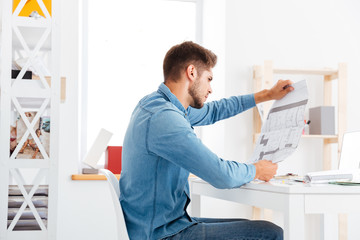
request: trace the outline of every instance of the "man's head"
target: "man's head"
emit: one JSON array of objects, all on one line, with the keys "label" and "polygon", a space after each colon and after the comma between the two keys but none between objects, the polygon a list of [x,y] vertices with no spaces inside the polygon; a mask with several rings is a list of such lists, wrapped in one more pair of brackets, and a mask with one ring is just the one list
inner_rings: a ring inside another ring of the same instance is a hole
[{"label": "man's head", "polygon": [[196,108],[201,108],[209,95],[212,91],[210,84],[210,82],[213,78],[211,69],[216,65],[217,58],[216,55],[209,50],[193,42],[185,42],[171,48],[166,54],[163,65],[165,84],[181,84],[181,81],[185,81],[188,83],[187,92],[189,105]]},{"label": "man's head", "polygon": [[164,59],[163,65],[164,81],[178,81],[181,77],[181,76],[187,69],[189,65],[194,65],[199,76],[201,75],[204,70],[209,70],[215,66],[217,61],[217,57],[214,53],[198,44],[194,43],[190,41],[187,41],[180,44],[173,46],[167,53]]}]

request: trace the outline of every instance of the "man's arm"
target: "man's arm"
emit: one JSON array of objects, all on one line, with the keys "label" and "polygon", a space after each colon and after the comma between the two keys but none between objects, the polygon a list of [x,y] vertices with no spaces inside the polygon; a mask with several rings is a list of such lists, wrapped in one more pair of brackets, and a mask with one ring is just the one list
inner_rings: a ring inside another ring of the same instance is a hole
[{"label": "man's arm", "polygon": [[197,109],[190,107],[188,108],[189,118],[192,126],[200,126],[212,124],[220,120],[226,119],[236,115],[253,107],[256,106],[253,93],[248,95],[235,96],[228,98],[210,102],[205,104],[201,109]]},{"label": "man's arm", "polygon": [[220,158],[206,147],[196,136],[191,128],[190,124],[177,112],[170,110],[166,110],[153,115],[150,121],[146,138],[148,153],[161,157],[158,161],[169,161],[181,167],[194,174],[218,188],[233,188],[238,187],[256,178],[267,181],[271,179],[274,175],[273,170],[269,171],[268,167],[276,165],[267,161],[260,161],[255,164],[246,164],[233,161],[224,160]]},{"label": "man's arm", "polygon": [[205,104],[203,108],[199,109],[188,107],[190,121],[193,126],[199,126],[212,124],[220,120],[226,119],[236,115],[253,107],[257,104],[265,101],[282,99],[281,98],[291,91],[295,89],[290,86],[293,82],[289,80],[279,80],[275,86],[270,89],[266,89],[261,91],[254,94],[245,95],[241,96],[236,96],[229,98],[211,102]]}]

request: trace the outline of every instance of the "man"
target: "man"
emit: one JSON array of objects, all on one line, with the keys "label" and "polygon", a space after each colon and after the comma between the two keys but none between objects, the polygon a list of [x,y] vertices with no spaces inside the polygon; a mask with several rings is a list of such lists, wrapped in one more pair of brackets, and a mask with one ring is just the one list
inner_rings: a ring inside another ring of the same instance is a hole
[{"label": "man", "polygon": [[188,176],[190,172],[203,179],[218,188],[236,188],[255,179],[269,181],[276,173],[277,165],[269,161],[262,160],[254,164],[246,164],[221,159],[208,149],[196,136],[193,130],[193,126],[208,125],[220,120],[228,118],[253,107],[258,103],[273,99],[280,99],[293,89],[292,87],[284,88],[293,82],[280,80],[272,89],[248,95],[234,97],[204,104],[208,96],[212,91],[210,84],[213,78],[212,69],[216,64],[217,58],[212,52],[192,42],[185,42],[171,48],[166,54],[163,65],[164,81],[156,92],[144,97],[138,104],[133,112],[123,144],[122,163],[122,171],[120,181],[121,194],[120,199],[124,214],[129,235],[131,239],[260,239],[282,239],[282,229],[274,224],[264,221],[252,221],[241,219],[206,219],[192,218],[187,214],[186,209],[190,201],[189,194]]}]

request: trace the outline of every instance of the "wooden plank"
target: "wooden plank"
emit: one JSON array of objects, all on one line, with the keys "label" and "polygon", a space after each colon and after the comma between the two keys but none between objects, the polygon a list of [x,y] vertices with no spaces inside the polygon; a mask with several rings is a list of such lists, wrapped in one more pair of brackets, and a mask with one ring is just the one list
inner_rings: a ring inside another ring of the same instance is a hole
[{"label": "wooden plank", "polygon": [[[72,180],[106,180],[106,176],[105,175],[95,174],[73,174],[71,177]],[[120,174],[115,174],[118,180],[120,178]]]},{"label": "wooden plank", "polygon": [[256,207],[252,207],[252,220],[261,220],[261,208]]},{"label": "wooden plank", "polygon": [[340,155],[342,142],[343,135],[346,131],[347,125],[347,107],[346,103],[347,97],[347,64],[345,63],[340,63],[339,65],[339,69],[338,96],[338,134],[339,138],[338,151],[338,159],[340,159]]},{"label": "wooden plank", "polygon": [[263,219],[267,221],[271,221],[269,222],[273,221],[273,210],[269,209],[264,209],[263,211],[263,215],[264,215]]},{"label": "wooden plank", "polygon": [[[327,143],[337,143],[338,141],[338,135],[311,135],[305,134],[307,135],[302,135],[301,138],[305,138],[306,139],[310,138],[315,139],[325,139],[329,142]],[[255,142],[256,140],[260,135],[260,133],[256,133],[258,134],[254,134],[254,136]]]},{"label": "wooden plank", "polygon": [[328,139],[324,139],[323,144],[323,170],[330,170],[332,169],[331,152],[331,144],[326,140]]},{"label": "wooden plank", "polygon": [[[262,66],[256,65],[253,70],[253,76],[254,92],[257,92],[262,90],[262,80],[264,76],[264,70]],[[258,108],[254,108],[253,113],[254,119],[254,123],[253,127],[254,131],[253,132],[255,133],[253,139],[253,147],[255,147],[256,141],[255,134],[259,135],[261,131],[262,122]],[[261,217],[261,208],[253,207],[252,208],[252,219],[255,220],[259,220]],[[265,115],[262,117],[266,116],[264,111],[263,114]]]},{"label": "wooden plank", "polygon": [[335,79],[338,77],[337,74],[337,70],[324,68],[325,69],[294,69],[288,68],[290,69],[280,68],[274,68],[273,71],[273,73],[278,74],[292,74],[311,75],[327,75],[331,76],[331,79]]},{"label": "wooden plank", "polygon": [[339,240],[347,240],[348,238],[348,231],[347,227],[348,225],[348,221],[347,214],[340,214],[338,215],[339,223]]},{"label": "wooden plank", "polygon": [[[259,65],[253,67],[253,76],[254,92],[257,92],[261,90],[262,84],[263,70],[262,66],[257,66]],[[261,126],[262,124],[259,112],[257,108],[254,108],[253,110],[254,126],[253,124],[254,132],[255,133],[260,133],[261,131]],[[255,137],[253,140],[255,145]]]},{"label": "wooden plank", "polygon": [[[332,88],[331,75],[325,75],[324,77],[323,96],[323,105],[326,106],[331,106],[332,104]],[[324,139],[323,144],[323,170],[331,170],[332,168],[332,162],[331,149],[331,145],[328,139]]]},{"label": "wooden plank", "polygon": [[[66,98],[66,79],[65,77],[61,77],[61,85],[60,83],[61,87],[60,98],[61,102],[65,102]],[[45,76],[45,78],[50,87],[51,87],[51,77],[47,76]],[[37,76],[35,76],[33,75],[32,79],[35,80],[39,80],[41,79]]]},{"label": "wooden plank", "polygon": [[[346,132],[347,124],[347,109],[346,105],[347,95],[347,63],[339,63],[338,68],[338,133],[339,137],[338,142],[338,160],[340,159],[340,155],[341,151],[343,134]],[[347,214],[339,214],[339,239],[344,240],[348,239],[347,232],[348,227],[347,218]]]},{"label": "wooden plank", "polygon": [[[270,89],[273,85],[273,62],[269,60],[265,60],[267,61],[264,61],[264,84],[263,88],[266,89]],[[268,101],[263,103],[264,115],[264,117],[266,117],[271,108],[272,102],[273,101]]]},{"label": "wooden plank", "polygon": [[324,75],[324,79],[323,96],[323,105],[326,106],[331,106],[332,104],[332,86],[331,77],[330,75],[326,75],[325,77]]}]

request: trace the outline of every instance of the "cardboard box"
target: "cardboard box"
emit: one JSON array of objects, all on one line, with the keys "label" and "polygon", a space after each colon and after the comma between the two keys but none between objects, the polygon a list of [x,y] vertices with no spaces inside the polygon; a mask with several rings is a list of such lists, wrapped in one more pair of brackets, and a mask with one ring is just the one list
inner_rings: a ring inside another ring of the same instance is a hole
[{"label": "cardboard box", "polygon": [[121,165],[122,151],[122,147],[120,146],[108,146],[106,151],[105,162],[105,169],[107,169],[111,171],[112,173],[116,174],[120,174],[121,170]]},{"label": "cardboard box", "polygon": [[333,106],[319,106],[321,107],[310,108],[309,111],[309,120],[311,121],[309,125],[309,132],[310,134],[319,135],[335,135],[335,107]]}]

